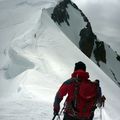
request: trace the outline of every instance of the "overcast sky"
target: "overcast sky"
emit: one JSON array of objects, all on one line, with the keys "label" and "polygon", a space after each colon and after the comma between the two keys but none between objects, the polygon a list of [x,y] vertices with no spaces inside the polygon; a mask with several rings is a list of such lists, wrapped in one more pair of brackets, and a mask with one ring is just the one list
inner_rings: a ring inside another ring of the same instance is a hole
[{"label": "overcast sky", "polygon": [[73,0],[71,1],[76,2],[79,7],[84,13],[88,18],[91,23],[92,27],[94,32],[100,40],[107,42],[113,49],[118,51],[120,55],[120,12],[120,0]]}]

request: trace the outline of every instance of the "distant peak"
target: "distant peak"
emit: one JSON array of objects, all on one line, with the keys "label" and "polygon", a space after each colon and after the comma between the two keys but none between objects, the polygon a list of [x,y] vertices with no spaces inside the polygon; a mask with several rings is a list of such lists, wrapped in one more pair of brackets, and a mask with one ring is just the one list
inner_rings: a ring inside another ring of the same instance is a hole
[{"label": "distant peak", "polygon": [[57,5],[56,6],[54,9],[52,15],[51,13],[51,18],[60,25],[61,25],[62,22],[66,22],[68,26],[70,25],[68,21],[69,17],[69,14],[66,9],[68,4],[71,4],[71,1],[69,0],[64,0],[62,1]]}]

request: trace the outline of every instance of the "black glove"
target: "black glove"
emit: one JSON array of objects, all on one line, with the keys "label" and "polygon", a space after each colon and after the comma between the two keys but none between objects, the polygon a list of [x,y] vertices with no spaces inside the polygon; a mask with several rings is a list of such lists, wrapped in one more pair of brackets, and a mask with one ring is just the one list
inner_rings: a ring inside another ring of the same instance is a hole
[{"label": "black glove", "polygon": [[52,114],[57,115],[58,115],[60,109],[60,105],[59,104],[53,107],[55,108],[53,109],[54,113]]},{"label": "black glove", "polygon": [[101,98],[102,104],[103,108],[104,107],[106,98],[105,98],[104,94]]},{"label": "black glove", "polygon": [[54,116],[58,115],[58,111],[54,110]]}]

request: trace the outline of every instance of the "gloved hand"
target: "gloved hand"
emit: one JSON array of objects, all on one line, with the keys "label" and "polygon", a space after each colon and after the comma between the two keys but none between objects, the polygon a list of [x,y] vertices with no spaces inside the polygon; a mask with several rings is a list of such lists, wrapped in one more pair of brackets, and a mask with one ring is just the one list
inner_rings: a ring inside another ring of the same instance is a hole
[{"label": "gloved hand", "polygon": [[60,106],[58,106],[54,108],[54,113],[52,114],[57,115],[58,115],[60,108]]},{"label": "gloved hand", "polygon": [[106,97],[104,95],[101,97],[102,104],[103,108],[105,103]]},{"label": "gloved hand", "polygon": [[54,116],[58,115],[58,111],[54,111]]},{"label": "gloved hand", "polygon": [[104,107],[105,101],[106,99],[104,95],[102,96],[101,96],[97,102],[97,107],[100,107],[98,108],[103,107]]}]

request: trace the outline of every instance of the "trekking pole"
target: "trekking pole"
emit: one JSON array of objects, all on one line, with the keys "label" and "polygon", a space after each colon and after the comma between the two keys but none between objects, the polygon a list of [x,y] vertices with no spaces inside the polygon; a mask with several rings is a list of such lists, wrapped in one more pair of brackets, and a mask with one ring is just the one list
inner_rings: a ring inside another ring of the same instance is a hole
[{"label": "trekking pole", "polygon": [[[57,115],[54,115],[52,119],[53,120],[55,120],[55,119]],[[56,120],[60,120],[60,115],[58,115],[58,118]]]},{"label": "trekking pole", "polygon": [[61,110],[59,115],[61,115],[64,109],[64,106]]},{"label": "trekking pole", "polygon": [[64,107],[63,107],[60,112],[58,116],[57,120],[61,120],[60,117],[60,116],[62,113],[64,109]]},{"label": "trekking pole", "polygon": [[59,114],[57,120],[61,120],[60,117],[60,116]]},{"label": "trekking pole", "polygon": [[52,119],[52,120],[56,120],[55,119],[57,115],[54,115]]},{"label": "trekking pole", "polygon": [[[60,120],[60,116],[62,113],[65,107],[63,105],[63,107],[58,115],[58,116],[57,120]],[[52,120],[56,120],[55,119],[57,115],[57,114],[53,116]]]},{"label": "trekking pole", "polygon": [[100,107],[100,120],[102,120],[102,107]]}]

